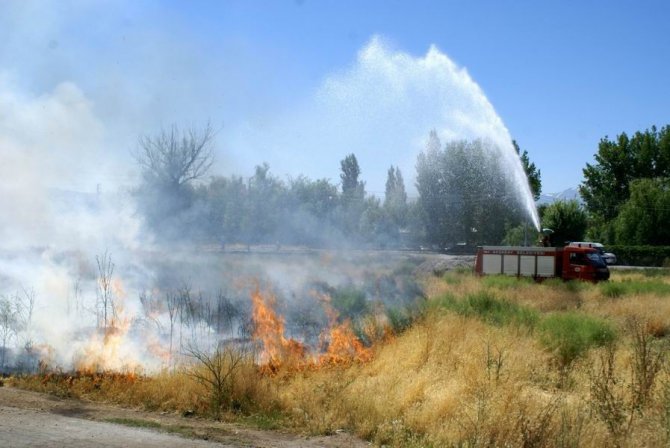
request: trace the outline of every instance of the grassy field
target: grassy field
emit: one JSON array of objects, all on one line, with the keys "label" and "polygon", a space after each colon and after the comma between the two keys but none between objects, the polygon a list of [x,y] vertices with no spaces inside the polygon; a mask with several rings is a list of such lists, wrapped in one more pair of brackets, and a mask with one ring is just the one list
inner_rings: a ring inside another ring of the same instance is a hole
[{"label": "grassy field", "polygon": [[346,429],[381,446],[547,446],[552,447],[663,446],[670,444],[670,365],[667,353],[670,330],[670,274],[666,271],[615,271],[609,283],[593,284],[575,282],[547,281],[541,284],[504,277],[479,278],[464,270],[421,279],[427,298],[423,306],[394,326],[397,331],[374,342],[371,361],[296,368],[289,365],[269,373],[255,366],[250,357],[222,352],[217,375],[203,363],[194,369],[162,373],[147,377],[130,374],[104,375],[45,374],[13,379],[13,385],[69,396],[76,396],[157,410],[174,410],[242,421],[264,428],[289,427],[306,433],[321,434]]}]

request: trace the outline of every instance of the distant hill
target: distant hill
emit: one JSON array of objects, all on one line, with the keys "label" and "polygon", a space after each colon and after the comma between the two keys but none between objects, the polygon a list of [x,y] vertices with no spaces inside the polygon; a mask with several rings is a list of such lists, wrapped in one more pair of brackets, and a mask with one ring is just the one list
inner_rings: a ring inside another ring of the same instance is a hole
[{"label": "distant hill", "polygon": [[582,203],[581,197],[577,188],[570,188],[558,193],[554,193],[542,194],[536,203],[538,205],[550,204],[556,201],[563,200],[571,200],[575,199]]}]

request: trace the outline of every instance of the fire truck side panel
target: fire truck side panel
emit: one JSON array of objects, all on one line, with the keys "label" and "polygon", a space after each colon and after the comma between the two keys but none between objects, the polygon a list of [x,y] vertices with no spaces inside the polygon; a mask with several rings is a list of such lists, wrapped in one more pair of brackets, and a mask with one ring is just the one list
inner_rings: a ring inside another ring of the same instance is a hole
[{"label": "fire truck side panel", "polygon": [[519,275],[519,256],[515,254],[504,254],[503,257],[503,274],[508,275],[515,276]]},{"label": "fire truck side panel", "polygon": [[547,256],[543,255],[537,257],[537,277],[552,277],[556,276],[556,256]]},{"label": "fire truck side panel", "polygon": [[482,273],[488,275],[494,275],[502,273],[502,256],[498,254],[483,254],[483,260]]},{"label": "fire truck side panel", "polygon": [[520,275],[525,276],[536,276],[536,257],[532,255],[520,255]]}]

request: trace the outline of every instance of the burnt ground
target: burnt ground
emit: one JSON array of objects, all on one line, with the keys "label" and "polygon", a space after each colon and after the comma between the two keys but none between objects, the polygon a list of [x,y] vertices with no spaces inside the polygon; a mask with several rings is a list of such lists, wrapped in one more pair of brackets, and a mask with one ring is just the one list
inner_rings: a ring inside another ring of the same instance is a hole
[{"label": "burnt ground", "polygon": [[280,448],[345,447],[365,447],[369,444],[349,434],[340,431],[330,436],[305,437],[281,431],[267,431],[250,428],[239,424],[227,423],[170,413],[160,413],[124,408],[107,404],[62,398],[13,388],[0,386],[0,447],[29,447],[33,446],[64,447],[84,447],[88,446],[119,447],[135,446],[167,448],[184,446],[203,447],[276,447]]}]

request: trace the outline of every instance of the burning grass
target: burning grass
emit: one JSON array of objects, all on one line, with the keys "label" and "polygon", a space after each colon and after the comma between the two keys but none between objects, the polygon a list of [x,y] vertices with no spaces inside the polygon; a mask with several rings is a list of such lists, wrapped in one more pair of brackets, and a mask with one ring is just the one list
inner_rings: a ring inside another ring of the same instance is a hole
[{"label": "burning grass", "polygon": [[[466,273],[449,273],[442,277],[425,278],[424,288],[429,298],[422,311],[381,318],[375,312],[355,322],[339,316],[339,310],[326,298],[321,299],[329,311],[330,327],[320,336],[320,347],[311,348],[285,335],[285,324],[272,295],[258,290],[254,300],[258,351],[245,354],[224,388],[225,400],[212,400],[212,381],[201,381],[191,370],[164,371],[150,376],[131,374],[53,374],[14,379],[14,384],[44,391],[155,409],[213,415],[212,407],[221,408],[220,418],[253,419],[314,434],[325,434],[345,428],[381,446],[666,446],[670,441],[670,365],[666,356],[670,323],[670,297],[654,285],[665,283],[665,277],[614,272],[611,285],[626,284],[624,293],[613,296],[603,285],[549,282],[538,284],[504,278],[481,279]],[[207,378],[213,380],[217,374],[202,361],[192,366]],[[354,293],[345,302],[356,307]]]}]

